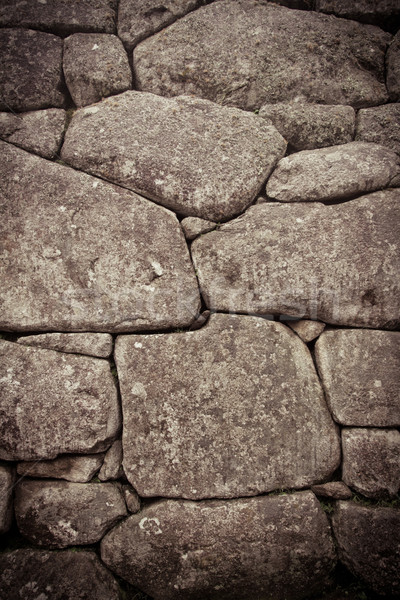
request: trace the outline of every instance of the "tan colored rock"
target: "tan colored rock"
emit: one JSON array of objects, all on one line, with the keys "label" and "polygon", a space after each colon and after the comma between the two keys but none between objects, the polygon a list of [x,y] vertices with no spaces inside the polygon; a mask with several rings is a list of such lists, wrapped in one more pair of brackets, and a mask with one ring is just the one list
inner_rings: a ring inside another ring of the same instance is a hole
[{"label": "tan colored rock", "polygon": [[63,479],[69,481],[79,483],[85,483],[90,481],[100,468],[103,462],[104,453],[89,455],[67,455],[59,457],[53,460],[40,460],[32,462],[24,461],[17,464],[17,474],[27,477]]},{"label": "tan colored rock", "polygon": [[400,154],[400,105],[397,103],[390,104],[359,110],[357,115],[356,132],[355,139],[361,141],[379,143]]},{"label": "tan colored rock", "polygon": [[60,147],[66,122],[66,112],[61,109],[51,108],[45,110],[28,112],[19,114],[7,113],[0,113],[0,138],[46,158],[52,159],[56,156]]},{"label": "tan colored rock", "polygon": [[400,7],[397,0],[316,0],[315,5],[316,10],[341,17],[375,25],[378,25],[391,30],[400,24]]},{"label": "tan colored rock", "polygon": [[167,99],[151,94],[130,91],[113,98],[107,99],[95,106],[79,110],[74,115],[66,135],[61,155],[63,160],[75,167],[127,187],[181,214],[217,221],[231,217],[245,209],[252,201],[277,162],[285,153],[286,143],[274,127],[256,115],[230,108],[222,107],[208,101],[187,97]]},{"label": "tan colored rock", "polygon": [[131,516],[107,535],[101,542],[101,559],[113,571],[157,600],[198,600],[211,597],[216,600],[240,600],[246,598],[300,599],[321,590],[335,563],[335,553],[327,519],[314,495],[309,491],[283,496],[264,496],[259,498],[201,502],[161,500],[143,509],[139,514]]},{"label": "tan colored rock", "polygon": [[105,456],[103,464],[101,468],[98,476],[100,481],[104,481],[115,480],[123,475],[122,464],[122,444],[121,440],[116,440],[107,452]]},{"label": "tan colored rock", "polygon": [[16,481],[15,473],[15,469],[11,466],[0,464],[0,535],[6,533],[11,527],[13,516],[13,498],[15,479]]},{"label": "tan colored rock", "polygon": [[325,497],[333,499],[344,500],[351,498],[352,492],[344,482],[340,481],[333,481],[322,484],[316,485],[311,486],[311,490],[318,496]]},{"label": "tan colored rock", "polygon": [[216,228],[217,224],[214,222],[199,218],[195,217],[186,217],[181,221],[181,225],[186,239],[189,241],[193,240],[195,238]]},{"label": "tan colored rock", "polygon": [[52,459],[63,453],[94,453],[106,449],[115,438],[120,426],[120,417],[116,386],[107,361],[90,357],[78,356],[24,346],[0,339],[0,380],[3,388],[0,405],[0,458],[6,460],[21,460]]},{"label": "tan colored rock", "polygon": [[100,332],[147,330],[187,326],[196,318],[200,304],[197,281],[178,219],[170,212],[130,192],[69,168],[36,157],[0,141],[3,160],[0,165],[4,198],[1,236],[6,259],[0,266],[0,277],[9,284],[2,292],[3,303],[0,320],[0,329],[17,331]]},{"label": "tan colored rock", "polygon": [[297,321],[288,321],[287,324],[291,329],[297,333],[302,340],[306,343],[313,341],[315,339],[322,333],[326,326],[324,323],[318,321],[304,320]]},{"label": "tan colored rock", "polygon": [[24,345],[33,346],[69,353],[80,354],[104,358],[109,357],[112,352],[113,346],[113,340],[111,334],[99,333],[48,333],[29,336],[22,336],[17,339],[17,342]]},{"label": "tan colored rock", "polygon": [[400,30],[392,40],[386,56],[386,83],[390,99],[394,102],[400,100]]},{"label": "tan colored rock", "polygon": [[400,390],[400,383],[398,375],[400,370],[400,332],[357,330],[348,329],[323,332],[317,342],[315,348],[315,357],[329,407],[335,420],[344,425],[376,427],[400,426],[400,406],[398,401]]}]

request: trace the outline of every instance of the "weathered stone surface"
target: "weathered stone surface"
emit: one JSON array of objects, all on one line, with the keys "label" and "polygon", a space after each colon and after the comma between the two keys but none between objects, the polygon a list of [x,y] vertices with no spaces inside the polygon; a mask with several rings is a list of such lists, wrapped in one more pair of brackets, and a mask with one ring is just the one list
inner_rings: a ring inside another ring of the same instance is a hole
[{"label": "weathered stone surface", "polygon": [[288,102],[297,99],[304,102],[350,105],[357,107],[386,103],[388,97],[384,81],[384,55],[391,36],[379,29],[309,11],[296,11],[270,3],[249,2],[245,0],[222,0],[201,8],[179,20],[163,31],[140,43],[133,52],[137,89],[167,96],[192,94],[224,104],[234,105],[249,110],[259,109],[264,103]]},{"label": "weathered stone surface", "polygon": [[250,208],[244,215],[193,241],[191,250],[203,294],[208,307],[216,310],[265,314],[270,313],[317,319],[331,324],[379,328],[395,328],[398,317],[398,298],[397,275],[400,267],[397,247],[400,236],[398,227],[400,190],[392,189],[335,206],[326,206],[318,204],[261,204]]},{"label": "weathered stone surface", "polygon": [[383,188],[388,186],[393,178],[400,173],[400,160],[396,153],[382,145],[364,142],[353,142],[348,144],[309,151],[304,151],[285,157],[280,161],[268,181],[266,190],[269,197],[282,202],[317,201],[323,201],[342,200]]},{"label": "weathered stone surface", "polygon": [[256,317],[215,314],[210,317],[206,327],[194,332],[159,335],[123,336],[117,338],[115,354],[121,390],[124,419],[123,433],[124,471],[129,481],[142,497],[161,496],[197,499],[201,498],[249,496],[284,487],[302,487],[325,480],[337,467],[340,457],[337,433],[326,406],[309,352],[299,338],[283,325]]},{"label": "weathered stone surface", "polygon": [[60,147],[66,121],[66,113],[61,109],[52,108],[49,109],[18,114],[8,113],[0,113],[0,138],[12,143],[25,149],[50,159],[55,157]]},{"label": "weathered stone surface", "polygon": [[339,557],[352,573],[364,580],[376,593],[396,596],[400,591],[400,509],[377,507],[364,507],[349,501],[347,502],[339,501],[333,517],[333,528],[338,545]]},{"label": "weathered stone surface", "polygon": [[129,486],[123,486],[123,492],[127,508],[130,513],[137,513],[140,509],[141,505],[139,496],[137,494],[134,489]]},{"label": "weathered stone surface", "polygon": [[249,205],[277,162],[285,154],[286,144],[282,137],[272,125],[256,115],[230,108],[222,107],[208,101],[187,97],[169,99],[151,94],[129,91],[116,97],[105,100],[94,107],[79,110],[75,113],[66,135],[61,155],[64,161],[78,168],[120,184],[180,213],[217,221],[234,216]]},{"label": "weathered stone surface", "polygon": [[119,489],[113,484],[104,483],[100,484],[94,483],[90,484],[65,482],[65,481],[49,482],[30,480],[23,480],[16,486],[15,497],[15,513],[18,527],[21,533],[33,543],[39,546],[45,546],[49,548],[62,548],[73,545],[91,544],[99,541],[110,528],[127,515],[125,502]]},{"label": "weathered stone surface", "polygon": [[390,99],[393,101],[400,101],[400,30],[393,39],[386,56],[386,83]]},{"label": "weathered stone surface", "polygon": [[111,334],[99,333],[48,333],[29,336],[22,336],[17,339],[17,342],[24,345],[33,346],[69,353],[80,354],[104,358],[109,357],[112,352],[113,346],[113,340]]},{"label": "weathered stone surface", "polygon": [[318,321],[304,320],[300,320],[298,321],[288,321],[287,324],[292,330],[296,332],[305,343],[307,343],[317,338],[322,332],[325,328],[326,324]]},{"label": "weathered stone surface", "polygon": [[32,30],[0,29],[0,110],[7,110],[28,111],[52,107],[62,108],[65,103],[65,97],[62,80],[62,55],[63,43],[61,39],[53,35]]},{"label": "weathered stone surface", "polygon": [[15,468],[0,463],[0,534],[3,534],[7,532],[11,526],[13,513],[12,505],[14,484],[15,482]]},{"label": "weathered stone surface", "polygon": [[365,496],[373,498],[395,497],[400,490],[400,432],[396,430],[365,429],[359,428],[343,428],[342,436],[343,464],[342,462],[343,479],[351,488]]},{"label": "weathered stone surface", "polygon": [[23,0],[2,0],[0,8],[0,22],[1,26],[24,27],[54,32],[65,35],[79,31],[84,32],[98,32],[113,33],[115,29],[116,13],[116,0],[59,0],[39,0],[34,2]]},{"label": "weathered stone surface", "polygon": [[263,105],[259,112],[260,116],[270,119],[278,130],[289,143],[294,150],[301,150],[312,149],[348,143],[353,140],[355,121],[355,110],[350,106],[330,106],[299,102],[279,102],[281,103]]},{"label": "weathered stone surface", "polygon": [[43,600],[47,599],[56,600],[75,600],[79,599],[102,600],[120,600],[119,587],[109,571],[104,566],[93,552],[84,551],[80,552],[65,550],[67,551],[48,552],[43,550],[25,549],[20,549],[2,554],[0,566],[0,585],[4,599],[11,600]]},{"label": "weathered stone surface", "polygon": [[27,461],[19,462],[17,466],[17,474],[29,477],[48,478],[63,479],[73,482],[85,483],[91,480],[100,468],[103,462],[104,457],[103,453],[89,455],[68,455],[59,457],[53,460],[43,460],[32,462]]},{"label": "weathered stone surface", "polygon": [[389,28],[391,30],[396,29],[400,23],[400,7],[397,0],[316,0],[316,10],[329,14],[333,14],[339,17],[351,19],[362,22]]},{"label": "weathered stone surface", "polygon": [[104,481],[113,480],[117,479],[123,475],[122,464],[122,444],[121,440],[116,440],[107,452],[105,456],[103,464],[101,468],[98,476],[100,481]]},{"label": "weathered stone surface", "polygon": [[62,453],[85,453],[102,451],[107,448],[116,436],[120,425],[119,407],[116,387],[107,361],[83,356],[75,356],[37,348],[27,347],[0,339],[0,381],[3,386],[0,407],[0,458],[7,460],[24,460],[51,459]]},{"label": "weathered stone surface", "polygon": [[7,289],[3,288],[0,329],[23,331],[91,331],[112,332],[187,326],[194,320],[200,305],[197,282],[179,223],[172,213],[128,191],[63,166],[40,159],[1,141],[2,159],[0,167],[3,195],[2,239],[6,259],[0,267],[0,279],[8,282]]},{"label": "weathered stone surface", "polygon": [[315,356],[319,372],[325,391],[327,401],[334,419],[344,425],[381,427],[400,425],[400,406],[399,401],[400,383],[398,375],[400,371],[400,332],[357,330],[349,330],[325,331],[317,341],[315,348]]},{"label": "weathered stone surface", "polygon": [[311,486],[311,489],[316,495],[333,499],[345,500],[351,498],[352,492],[344,482],[340,481],[334,481],[323,484]]},{"label": "weathered stone surface", "polygon": [[64,40],[63,68],[66,82],[73,101],[79,107],[97,102],[105,97],[123,92],[132,87],[132,75],[125,49],[117,36],[105,34],[91,34],[77,33]]},{"label": "weathered stone surface", "polygon": [[355,140],[368,142],[374,142],[383,145],[400,154],[400,104],[394,103],[360,110],[357,115],[356,130]]},{"label": "weathered stone surface", "polygon": [[196,237],[207,232],[211,231],[216,228],[217,224],[211,221],[195,217],[186,217],[181,221],[181,225],[186,239],[190,241]]},{"label": "weathered stone surface", "polygon": [[277,600],[300,599],[321,589],[335,562],[335,554],[327,520],[312,492],[302,492],[285,496],[274,496],[234,500],[230,502],[216,501],[193,502],[189,501],[161,500],[145,508],[137,515],[133,515],[109,533],[102,541],[101,554],[103,561],[115,572],[149,594],[156,600],[202,600],[207,597],[216,600],[241,600],[245,598],[273,598]]}]

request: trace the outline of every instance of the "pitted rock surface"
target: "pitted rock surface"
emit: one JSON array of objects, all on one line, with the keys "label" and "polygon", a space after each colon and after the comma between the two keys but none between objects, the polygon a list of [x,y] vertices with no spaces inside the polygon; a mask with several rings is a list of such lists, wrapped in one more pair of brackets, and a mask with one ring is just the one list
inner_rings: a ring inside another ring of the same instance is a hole
[{"label": "pitted rock surface", "polygon": [[17,463],[17,473],[26,477],[47,478],[62,479],[73,482],[80,483],[85,483],[91,480],[93,476],[97,473],[102,465],[104,457],[104,453],[89,455],[67,455],[59,457],[53,460],[25,461]]},{"label": "pitted rock surface", "polygon": [[123,434],[124,470],[129,481],[142,497],[160,496],[196,499],[213,497],[228,498],[253,495],[280,488],[299,488],[322,481],[335,471],[340,459],[338,437],[325,403],[309,352],[299,338],[283,325],[255,317],[217,314],[210,317],[206,327],[194,332],[159,335],[125,336],[117,338],[115,355],[120,381],[124,419]]},{"label": "pitted rock surface", "polygon": [[55,157],[61,145],[64,129],[66,122],[66,112],[61,109],[51,108],[45,110],[16,114],[4,112],[0,114],[0,138],[43,157],[51,159]]},{"label": "pitted rock surface", "polygon": [[374,142],[383,145],[400,154],[400,104],[395,103],[358,110],[355,139],[359,141]]},{"label": "pitted rock surface", "polygon": [[16,480],[14,467],[3,464],[0,464],[0,535],[5,533],[10,529],[13,518],[13,496],[15,480]]},{"label": "pitted rock surface", "polygon": [[75,167],[127,187],[179,213],[217,221],[232,217],[246,208],[256,196],[261,186],[285,152],[286,142],[273,126],[256,115],[217,105],[208,101],[187,97],[169,99],[154,95],[130,91],[116,97],[105,100],[98,105],[77,111],[67,132],[61,155],[63,160]]},{"label": "pitted rock surface", "polygon": [[395,102],[400,100],[400,30],[393,39],[387,52],[386,59],[386,83],[390,99]]},{"label": "pitted rock surface", "polygon": [[8,288],[4,290],[0,329],[25,331],[92,331],[111,332],[186,326],[193,321],[199,309],[198,286],[182,231],[175,215],[130,192],[69,168],[41,159],[0,141],[3,157],[0,167],[5,202],[2,235],[7,261],[0,270],[1,277],[8,280]]},{"label": "pitted rock surface", "polygon": [[113,345],[113,339],[110,334],[94,333],[48,333],[29,336],[22,336],[18,338],[17,342],[24,345],[33,346],[69,353],[88,355],[103,358],[107,358],[112,353]]}]

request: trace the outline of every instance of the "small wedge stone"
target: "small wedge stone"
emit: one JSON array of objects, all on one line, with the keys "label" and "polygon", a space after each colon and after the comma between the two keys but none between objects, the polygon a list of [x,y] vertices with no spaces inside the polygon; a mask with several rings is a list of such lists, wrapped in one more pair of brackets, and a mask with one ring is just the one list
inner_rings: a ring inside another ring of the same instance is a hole
[{"label": "small wedge stone", "polygon": [[16,481],[15,473],[15,469],[11,466],[0,464],[0,535],[6,533],[11,527],[13,516],[13,498],[15,479]]},{"label": "small wedge stone", "polygon": [[128,511],[133,514],[139,512],[141,505],[140,499],[138,495],[132,487],[128,486],[124,486],[123,490],[124,496]]},{"label": "small wedge stone", "polygon": [[400,154],[400,104],[395,103],[359,110],[357,116],[356,132],[355,139],[361,141],[378,143],[385,146],[399,154]]},{"label": "small wedge stone", "polygon": [[32,462],[24,461],[17,464],[17,474],[25,477],[62,479],[73,482],[80,483],[85,483],[90,481],[100,468],[103,462],[104,453],[89,455],[68,455],[59,457],[53,460],[40,460]]},{"label": "small wedge stone", "polygon": [[299,335],[302,340],[306,343],[313,341],[315,339],[322,333],[326,326],[326,324],[318,321],[304,320],[301,320],[293,322],[289,321],[287,323],[289,327]]},{"label": "small wedge stone", "polygon": [[101,468],[98,476],[100,481],[104,481],[115,480],[123,475],[122,464],[122,444],[121,440],[116,440],[107,452],[105,456],[103,464]]},{"label": "small wedge stone", "polygon": [[352,493],[348,486],[344,482],[340,481],[327,482],[328,483],[311,486],[311,490],[318,496],[325,497],[333,499],[344,500],[351,498]]},{"label": "small wedge stone", "polygon": [[202,234],[209,232],[216,228],[217,224],[214,222],[199,218],[195,217],[186,217],[181,221],[181,225],[186,239],[190,241]]},{"label": "small wedge stone", "polygon": [[33,346],[69,353],[80,354],[103,358],[107,358],[111,355],[113,347],[113,340],[111,334],[99,333],[48,333],[29,336],[22,336],[17,339],[17,342],[24,345]]},{"label": "small wedge stone", "polygon": [[18,114],[8,113],[0,113],[0,138],[21,147],[28,151],[38,154],[43,157],[51,159],[55,157],[60,148],[66,121],[66,112],[61,109],[52,108],[49,109]]}]

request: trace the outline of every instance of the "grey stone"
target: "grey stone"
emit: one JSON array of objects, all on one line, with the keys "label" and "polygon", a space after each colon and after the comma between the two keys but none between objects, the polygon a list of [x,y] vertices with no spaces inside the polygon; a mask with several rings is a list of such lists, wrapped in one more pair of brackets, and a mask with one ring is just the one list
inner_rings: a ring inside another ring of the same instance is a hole
[{"label": "grey stone", "polygon": [[61,109],[53,108],[49,109],[18,114],[8,113],[0,113],[0,138],[46,158],[51,159],[55,157],[60,147],[66,122],[66,112]]},{"label": "grey stone", "polygon": [[325,391],[327,401],[334,419],[343,425],[383,427],[400,425],[400,406],[399,401],[400,383],[398,375],[400,371],[400,332],[357,330],[347,330],[325,331],[317,341],[315,348],[315,356],[318,369]]},{"label": "grey stone", "polygon": [[138,495],[132,487],[128,486],[123,486],[123,492],[127,508],[130,513],[136,513],[140,511],[141,505],[140,499]]},{"label": "grey stone", "polygon": [[113,346],[113,340],[111,334],[101,333],[48,333],[29,336],[22,336],[17,339],[17,342],[24,345],[33,346],[69,353],[80,354],[104,358],[109,357],[112,352]]},{"label": "grey stone", "polygon": [[213,314],[204,328],[194,332],[118,337],[116,343],[115,357],[118,370],[124,418],[123,431],[124,472],[141,497],[162,496],[195,499],[249,496],[280,488],[299,488],[325,480],[338,467],[340,452],[337,432],[326,406],[309,351],[297,336],[282,324],[248,316]]},{"label": "grey stone", "polygon": [[400,30],[393,39],[386,56],[386,82],[389,96],[392,101],[400,101]]},{"label": "grey stone", "polygon": [[318,496],[325,497],[333,499],[344,500],[351,498],[352,492],[344,482],[340,481],[334,481],[322,484],[311,486],[311,490]]},{"label": "grey stone", "polygon": [[101,481],[115,480],[123,475],[122,464],[122,444],[121,440],[116,440],[107,452],[105,456],[103,464],[101,468],[98,476]]},{"label": "grey stone", "polygon": [[48,478],[63,479],[73,482],[85,483],[91,480],[100,468],[103,462],[104,453],[89,455],[71,455],[61,456],[53,460],[40,460],[33,462],[24,461],[17,464],[17,473],[23,476],[41,478]]},{"label": "grey stone", "polygon": [[92,544],[98,542],[110,528],[127,515],[126,505],[120,490],[113,483],[74,483],[63,481],[23,480],[16,486],[15,495],[15,513],[18,527],[20,531],[31,543],[50,548],[62,548],[75,545]]},{"label": "grey stone", "polygon": [[0,535],[6,533],[11,527],[13,515],[13,493],[15,481],[15,469],[11,466],[0,464]]},{"label": "grey stone", "polygon": [[65,453],[81,453],[99,452],[107,448],[116,436],[120,425],[119,407],[116,387],[107,361],[90,357],[78,356],[24,346],[0,339],[0,380],[2,384],[2,393],[0,407],[0,458],[7,460],[22,460],[51,459]]},{"label": "grey stone", "polygon": [[259,109],[263,104],[297,100],[305,102],[350,105],[356,107],[370,106],[387,102],[388,97],[384,81],[384,57],[391,36],[380,29],[310,11],[297,11],[265,2],[250,2],[246,0],[222,0],[200,8],[184,17],[164,30],[138,44],[133,53],[136,85],[138,89],[166,96],[193,94],[219,103],[232,105],[249,110]]},{"label": "grey stone", "polygon": [[289,143],[293,149],[298,150],[312,149],[348,143],[353,140],[355,121],[355,110],[350,106],[330,106],[299,102],[282,102],[274,104],[264,104],[259,111],[260,116],[270,119],[278,130]]},{"label": "grey stone", "polygon": [[151,94],[129,91],[116,97],[104,100],[98,106],[77,110],[67,131],[61,155],[63,160],[75,167],[127,187],[179,213],[217,221],[231,217],[245,209],[252,201],[277,162],[285,154],[286,142],[271,124],[255,115],[191,97],[165,98]]},{"label": "grey stone", "polygon": [[338,545],[339,557],[351,572],[366,582],[378,594],[396,595],[400,594],[400,509],[377,507],[365,507],[350,501],[339,501],[333,516],[333,528]]},{"label": "grey stone", "polygon": [[61,39],[53,35],[32,30],[0,29],[0,110],[29,111],[51,107],[62,108],[66,103],[62,79],[62,57],[63,43]]},{"label": "grey stone", "polygon": [[292,330],[296,332],[305,343],[311,342],[319,336],[326,327],[325,323],[317,321],[305,320],[301,320],[297,321],[288,321],[287,324]]},{"label": "grey stone", "polygon": [[285,157],[280,161],[269,179],[266,189],[268,197],[283,202],[322,201],[343,200],[389,186],[393,178],[400,173],[400,160],[396,153],[382,145],[364,142],[353,142],[348,144],[309,151],[304,151]]},{"label": "grey stone", "polygon": [[316,10],[341,17],[384,27],[388,27],[392,29],[399,25],[400,13],[400,8],[398,0],[316,0]]},{"label": "grey stone", "polygon": [[356,130],[355,140],[368,142],[374,142],[383,145],[400,154],[400,104],[394,103],[365,109],[360,109],[357,115]]},{"label": "grey stone", "polygon": [[247,598],[300,599],[321,590],[336,560],[327,519],[314,495],[309,491],[283,496],[274,496],[226,501],[209,501],[195,502],[178,500],[161,500],[145,508],[138,515],[133,515],[106,535],[101,544],[101,559],[115,572],[150,595],[156,600],[202,600],[207,597],[216,600],[240,600]]},{"label": "grey stone", "polygon": [[94,552],[84,551],[77,552],[71,550],[51,552],[33,549],[19,549],[14,551],[2,554],[0,568],[0,586],[6,600],[43,600],[47,599],[56,600],[75,600],[79,599],[96,600],[120,600],[119,587],[111,574],[100,561]]},{"label": "grey stone", "polygon": [[400,205],[400,190],[392,189],[333,206],[307,203],[291,204],[266,203],[251,207],[244,215],[197,239],[192,244],[191,251],[205,301],[211,310],[264,314],[284,314],[299,318],[307,318],[339,325],[379,328],[396,328],[399,310],[397,275],[400,268],[398,253],[400,234],[398,226]]},{"label": "grey stone", "polygon": [[342,436],[343,464],[342,462],[343,479],[352,489],[370,498],[384,498],[388,496],[395,498],[400,488],[400,432],[394,429],[390,430],[351,428],[343,428]]},{"label": "grey stone", "polygon": [[64,46],[63,67],[66,83],[74,103],[79,107],[97,102],[105,97],[123,92],[132,87],[132,75],[125,49],[117,36],[106,34],[91,34],[77,33],[64,40]]},{"label": "grey stone", "polygon": [[0,226],[6,259],[0,266],[0,277],[9,284],[2,291],[1,330],[32,331],[97,331],[104,332],[145,330],[188,326],[194,319],[200,306],[198,286],[180,224],[172,213],[128,191],[71,169],[31,155],[9,144],[0,142],[3,160],[1,164],[3,216]]},{"label": "grey stone", "polygon": [[186,217],[181,221],[181,225],[186,239],[190,241],[202,234],[209,232],[216,228],[217,224],[214,222],[199,218],[195,217]]}]

